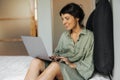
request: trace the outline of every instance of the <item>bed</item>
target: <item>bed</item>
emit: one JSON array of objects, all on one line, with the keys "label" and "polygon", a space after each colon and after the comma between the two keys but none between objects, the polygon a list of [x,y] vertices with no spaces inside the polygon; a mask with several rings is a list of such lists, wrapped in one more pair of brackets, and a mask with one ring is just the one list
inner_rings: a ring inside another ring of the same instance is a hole
[{"label": "bed", "polygon": [[0,56],[0,80],[24,80],[25,75],[30,63],[32,59],[32,57],[28,56]]},{"label": "bed", "polygon": [[[24,78],[30,63],[33,58],[29,56],[0,56],[0,80],[24,80]],[[89,80],[109,80],[108,77],[99,75],[100,74],[95,74],[92,79]]]}]

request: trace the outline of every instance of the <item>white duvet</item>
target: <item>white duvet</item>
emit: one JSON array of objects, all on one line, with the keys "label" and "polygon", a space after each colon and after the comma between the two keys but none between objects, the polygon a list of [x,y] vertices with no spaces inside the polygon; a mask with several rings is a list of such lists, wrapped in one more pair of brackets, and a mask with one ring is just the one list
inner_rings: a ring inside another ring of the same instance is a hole
[{"label": "white duvet", "polygon": [[[27,71],[31,61],[33,58],[29,56],[0,56],[0,80],[24,80],[25,75]],[[95,76],[91,79],[89,80],[109,80],[109,78],[104,76],[104,77],[99,74],[95,74]]]},{"label": "white duvet", "polygon": [[24,78],[30,63],[32,59],[32,57],[26,56],[0,56],[0,80],[24,80]]}]

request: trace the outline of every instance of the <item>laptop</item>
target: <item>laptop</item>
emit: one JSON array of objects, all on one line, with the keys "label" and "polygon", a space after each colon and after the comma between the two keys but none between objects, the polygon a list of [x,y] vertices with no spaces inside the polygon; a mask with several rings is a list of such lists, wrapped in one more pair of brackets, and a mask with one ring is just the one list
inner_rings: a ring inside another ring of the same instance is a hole
[{"label": "laptop", "polygon": [[26,49],[29,55],[33,57],[37,57],[41,59],[51,61],[51,59],[49,57],[48,52],[47,54],[46,48],[41,38],[42,37],[38,37],[26,36],[21,36],[22,39]]}]

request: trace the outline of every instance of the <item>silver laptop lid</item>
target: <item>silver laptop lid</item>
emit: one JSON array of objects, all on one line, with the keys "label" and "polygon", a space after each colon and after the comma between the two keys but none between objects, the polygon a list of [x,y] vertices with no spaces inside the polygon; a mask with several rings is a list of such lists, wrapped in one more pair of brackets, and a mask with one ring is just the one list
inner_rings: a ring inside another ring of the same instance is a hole
[{"label": "silver laptop lid", "polygon": [[45,60],[50,60],[47,52],[43,42],[41,38],[39,37],[25,36],[20,37],[22,38],[24,44],[27,51],[29,55],[33,57],[37,57]]}]

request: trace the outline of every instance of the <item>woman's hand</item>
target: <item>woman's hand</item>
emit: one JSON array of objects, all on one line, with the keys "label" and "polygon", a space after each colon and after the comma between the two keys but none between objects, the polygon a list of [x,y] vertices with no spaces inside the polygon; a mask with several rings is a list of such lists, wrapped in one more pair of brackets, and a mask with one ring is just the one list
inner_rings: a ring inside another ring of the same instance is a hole
[{"label": "woman's hand", "polygon": [[68,59],[68,58],[57,56],[51,56],[50,58],[52,61],[63,62],[68,65],[68,66],[72,68],[76,68],[76,65],[75,64],[70,62]]},{"label": "woman's hand", "polygon": [[75,64],[70,62],[68,59],[69,58],[62,57],[58,57],[60,60],[60,62],[64,62],[72,68],[76,68],[76,65]]},{"label": "woman's hand", "polygon": [[57,56],[50,56],[52,57],[48,57],[53,61],[55,61],[59,62],[60,60],[61,59]]}]

